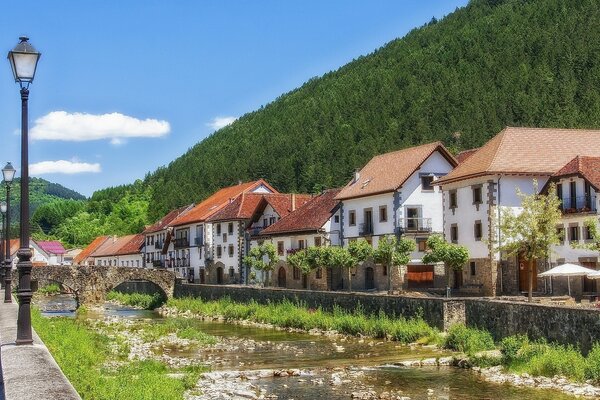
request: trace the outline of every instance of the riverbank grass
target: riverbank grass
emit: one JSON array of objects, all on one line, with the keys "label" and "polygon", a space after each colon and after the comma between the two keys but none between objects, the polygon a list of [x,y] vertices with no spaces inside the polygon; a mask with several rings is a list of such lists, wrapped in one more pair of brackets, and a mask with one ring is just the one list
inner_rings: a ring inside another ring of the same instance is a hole
[{"label": "riverbank grass", "polygon": [[239,320],[247,320],[259,323],[269,324],[280,327],[298,329],[308,331],[312,329],[317,329],[325,331],[336,331],[342,334],[357,336],[368,336],[376,338],[385,338],[406,344],[417,342],[425,344],[430,343],[442,343],[440,331],[430,326],[420,317],[408,319],[401,317],[391,318],[382,313],[373,316],[366,313],[359,307],[353,312],[347,312],[338,307],[334,308],[332,312],[325,311],[320,308],[313,309],[300,302],[285,301],[274,303],[260,304],[252,300],[248,303],[241,303],[235,302],[228,298],[224,298],[214,301],[206,301],[195,298],[169,299],[167,306],[182,311],[189,311],[195,314],[210,317],[221,317],[228,321]]},{"label": "riverbank grass", "polygon": [[115,301],[121,304],[142,308],[143,309],[152,310],[161,306],[165,301],[164,297],[157,293],[152,294],[136,293],[129,294],[116,291],[110,291],[107,295],[107,300],[111,301]]},{"label": "riverbank grass", "polygon": [[59,284],[55,283],[51,283],[49,284],[44,286],[38,289],[37,292],[42,295],[56,295],[61,293],[61,289]]},{"label": "riverbank grass", "polygon": [[[33,326],[46,345],[61,368],[83,399],[106,400],[143,400],[147,399],[166,400],[182,400],[185,391],[194,387],[204,367],[196,366],[179,369],[173,369],[160,362],[152,360],[134,361],[127,362],[127,355],[129,351],[113,338],[99,334],[80,320],[64,317],[44,318],[38,310],[32,310]],[[183,374],[181,379],[173,377],[172,373]]]}]

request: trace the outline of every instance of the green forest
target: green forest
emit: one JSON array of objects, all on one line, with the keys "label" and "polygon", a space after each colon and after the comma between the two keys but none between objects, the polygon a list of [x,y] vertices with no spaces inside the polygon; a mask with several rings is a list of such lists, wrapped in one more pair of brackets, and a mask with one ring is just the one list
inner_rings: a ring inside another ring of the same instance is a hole
[{"label": "green forest", "polygon": [[[439,21],[432,19],[429,23],[336,70],[311,79],[299,88],[282,95],[269,104],[247,114],[193,146],[189,151],[166,166],[148,174],[140,183],[97,191],[85,208],[74,215],[71,228],[53,227],[46,234],[73,235],[73,243],[83,243],[92,237],[70,233],[79,227],[78,218],[99,229],[93,232],[127,233],[141,228],[141,220],[154,221],[173,208],[202,200],[219,188],[243,180],[264,178],[280,191],[313,192],[324,188],[344,185],[354,169],[360,167],[376,154],[440,139],[454,152],[479,146],[506,126],[571,127],[600,127],[600,3],[596,0],[474,0]],[[132,209],[143,212],[146,199],[147,214],[128,224],[111,217],[114,209],[108,210],[107,201],[115,208],[124,198],[127,206],[117,212],[126,215]]]}]

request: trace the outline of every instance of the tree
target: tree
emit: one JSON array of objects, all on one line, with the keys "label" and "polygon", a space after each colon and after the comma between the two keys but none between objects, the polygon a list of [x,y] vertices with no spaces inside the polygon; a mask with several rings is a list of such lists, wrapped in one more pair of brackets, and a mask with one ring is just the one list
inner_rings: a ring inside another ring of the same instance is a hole
[{"label": "tree", "polygon": [[450,271],[460,271],[469,259],[469,254],[468,249],[464,246],[446,242],[441,234],[434,234],[429,237],[427,241],[428,252],[423,256],[423,262],[427,264],[443,262],[445,266],[446,282],[447,289],[449,287]]},{"label": "tree", "polygon": [[[312,269],[308,259],[307,253],[307,249],[302,249],[292,254],[288,255],[287,260],[288,265],[298,269],[304,274],[309,274]],[[310,283],[307,284],[310,285]]]},{"label": "tree", "polygon": [[398,269],[399,274],[401,265],[407,265],[410,260],[410,254],[415,250],[416,246],[414,241],[406,238],[401,238],[399,239],[395,236],[385,236],[380,238],[377,249],[374,252],[374,258],[376,262],[381,264],[386,268],[388,279],[388,290],[390,293],[393,289],[392,284],[392,269],[395,265]]},{"label": "tree", "polygon": [[347,249],[348,254],[351,258],[346,259],[346,255],[339,254],[337,255],[341,257],[340,260],[347,264],[345,265],[348,271],[349,290],[352,291],[352,273],[351,269],[357,267],[361,263],[365,261],[373,256],[373,247],[365,240],[357,240],[349,242]]},{"label": "tree", "polygon": [[533,280],[533,270],[534,262],[538,259],[548,257],[551,246],[559,244],[560,240],[556,225],[561,221],[560,202],[556,194],[556,188],[553,183],[549,186],[548,194],[539,194],[537,181],[534,179],[534,193],[530,195],[523,194],[518,188],[516,193],[521,200],[522,209],[521,213],[515,213],[511,208],[503,207],[501,211],[502,220],[500,226],[500,231],[504,239],[502,246],[496,246],[499,251],[505,251],[509,254],[519,256],[528,262],[528,300],[532,302]]},{"label": "tree", "polygon": [[266,242],[256,247],[252,248],[247,256],[242,259],[244,263],[252,268],[266,272],[265,286],[270,286],[270,273],[278,262],[277,251],[275,247],[272,243]]}]

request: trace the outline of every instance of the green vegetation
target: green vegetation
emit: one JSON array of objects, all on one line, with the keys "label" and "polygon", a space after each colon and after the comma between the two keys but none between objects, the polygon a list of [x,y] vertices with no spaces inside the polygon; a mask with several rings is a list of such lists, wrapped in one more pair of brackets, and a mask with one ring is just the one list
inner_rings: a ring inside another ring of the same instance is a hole
[{"label": "green vegetation", "polygon": [[446,242],[441,234],[432,234],[427,240],[428,252],[424,255],[423,260],[424,263],[429,264],[443,262],[446,268],[445,274],[446,276],[446,286],[449,287],[450,271],[461,271],[464,266],[469,260],[469,255],[468,248],[465,246]]},{"label": "green vegetation", "polygon": [[196,314],[213,317],[221,316],[228,320],[248,320],[260,323],[266,323],[285,328],[333,330],[343,334],[372,336],[378,338],[386,338],[404,343],[420,342],[424,343],[440,341],[440,334],[438,330],[429,326],[422,318],[407,319],[403,318],[391,318],[381,313],[377,316],[367,315],[360,307],[354,313],[348,313],[337,307],[331,312],[324,311],[320,308],[316,309],[307,308],[304,304],[287,301],[262,305],[253,301],[249,303],[238,303],[226,298],[215,301],[205,301],[193,298],[169,299],[167,305],[183,311],[188,310]]},{"label": "green vegetation", "polygon": [[[95,332],[81,320],[65,318],[45,318],[35,309],[32,316],[34,327],[67,377],[74,386],[83,399],[106,400],[143,400],[147,399],[168,400],[181,400],[184,392],[194,386],[203,367],[195,366],[179,370],[170,369],[162,363],[150,360],[130,362],[118,367],[106,367],[108,362],[116,360],[125,360],[128,349],[121,346],[111,346],[116,340]],[[171,376],[174,371],[185,374],[182,380]],[[114,347],[118,349],[115,355]]]},{"label": "green vegetation", "polygon": [[165,297],[158,293],[151,294],[135,293],[131,294],[114,291],[110,291],[107,295],[107,300],[113,300],[125,305],[143,308],[144,309],[151,310],[160,307],[165,301]]},{"label": "green vegetation", "polygon": [[41,288],[39,288],[37,292],[43,295],[54,295],[59,294],[61,293],[61,289],[59,284],[55,283],[51,283]]},{"label": "green vegetation", "polygon": [[264,271],[266,274],[265,284],[268,286],[270,282],[270,276],[272,271],[279,259],[277,255],[277,251],[274,244],[266,242],[257,247],[253,247],[250,251],[248,255],[243,258],[243,262],[252,269]]},{"label": "green vegetation", "polygon": [[376,262],[381,264],[386,268],[388,280],[388,290],[393,291],[392,280],[392,269],[394,266],[398,268],[398,275],[400,275],[400,267],[409,263],[410,259],[410,254],[417,248],[414,240],[402,237],[398,239],[396,236],[385,236],[380,238],[377,249],[374,250],[373,255]]},{"label": "green vegetation", "polygon": [[489,332],[482,330],[467,327],[460,324],[451,326],[445,339],[445,347],[457,351],[465,353],[469,355],[474,355],[479,352],[488,350],[492,350],[495,348],[493,339]]}]

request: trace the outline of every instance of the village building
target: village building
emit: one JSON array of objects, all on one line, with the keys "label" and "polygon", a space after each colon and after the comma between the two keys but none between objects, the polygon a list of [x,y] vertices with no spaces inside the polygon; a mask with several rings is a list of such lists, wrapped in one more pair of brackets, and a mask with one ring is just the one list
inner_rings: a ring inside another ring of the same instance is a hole
[{"label": "village building", "polygon": [[169,225],[165,241],[165,247],[173,243],[173,250],[168,250],[166,256],[168,269],[173,270],[178,277],[186,279],[191,282],[201,282],[206,281],[207,275],[216,277],[217,271],[214,264],[216,250],[213,244],[213,225],[206,220],[244,193],[274,193],[278,192],[262,179],[224,188],[218,191],[172,221]]},{"label": "village building", "polygon": [[135,267],[139,268],[143,267],[143,257],[141,252],[141,248],[144,243],[144,234],[135,234],[121,237],[112,236],[96,249],[91,255],[95,261],[93,265],[100,266],[129,267]]},{"label": "village building", "polygon": [[206,220],[213,226],[213,246],[215,250],[214,267],[209,270],[209,274],[204,279],[201,275],[201,282],[221,284],[226,283],[248,283],[249,271],[244,267],[243,258],[249,251],[251,238],[259,234],[264,229],[291,213],[311,199],[311,195],[272,193],[243,193],[222,209]]},{"label": "village building", "polygon": [[[271,284],[275,286],[298,289],[307,288],[325,290],[342,288],[341,269],[337,268],[330,270],[320,268],[307,275],[301,273],[301,271],[288,265],[286,261],[289,255],[312,246],[341,246],[340,215],[339,201],[335,199],[339,193],[340,189],[332,189],[312,198],[296,210],[265,228],[252,237],[252,246],[258,246],[266,241],[270,242],[275,246],[279,260],[274,269]],[[264,281],[265,277],[263,271],[252,271],[259,281]]]},{"label": "village building", "polygon": [[95,258],[93,255],[98,249],[110,240],[112,241],[112,236],[105,235],[97,237],[87,246],[78,254],[74,257],[73,262],[74,265],[86,266],[91,266],[95,265]]},{"label": "village building", "polygon": [[[565,214],[563,229],[573,235],[574,240],[580,241],[584,235],[581,215],[591,213],[592,204],[586,204],[596,194],[592,184],[587,190],[584,179],[570,173],[580,166],[566,166],[578,156],[600,157],[600,131],[568,129],[524,128],[507,127],[466,159],[451,172],[436,183],[443,189],[444,233],[446,240],[466,246],[470,254],[468,265],[451,276],[452,286],[462,291],[491,296],[499,294],[516,294],[526,291],[528,286],[527,264],[517,256],[510,256],[497,252],[494,244],[501,245],[504,239],[499,230],[502,207],[506,207],[518,213],[522,204],[517,194],[517,187],[523,194],[533,194],[535,179],[538,184],[538,189],[542,189],[551,178],[562,184],[561,194]],[[550,267],[551,259],[538,260],[535,267],[534,276]],[[534,279],[534,291],[547,291],[547,280]],[[563,246],[561,257],[566,260],[574,256]],[[588,192],[589,200],[585,199]]]},{"label": "village building", "polygon": [[[433,233],[443,233],[443,219],[442,190],[434,185],[435,181],[446,175],[458,165],[457,161],[440,142],[435,142],[375,156],[365,165],[341,191],[336,197],[341,203],[341,234],[344,246],[354,240],[365,240],[376,248],[381,237],[392,235],[410,238],[416,242],[416,250],[411,256],[411,263],[399,271],[391,270],[393,287],[414,290],[440,288],[445,286],[445,273],[443,265],[425,265],[422,261],[428,237]],[[352,285],[357,289],[365,289],[388,290],[387,270],[384,266],[365,263],[356,272]]]}]

